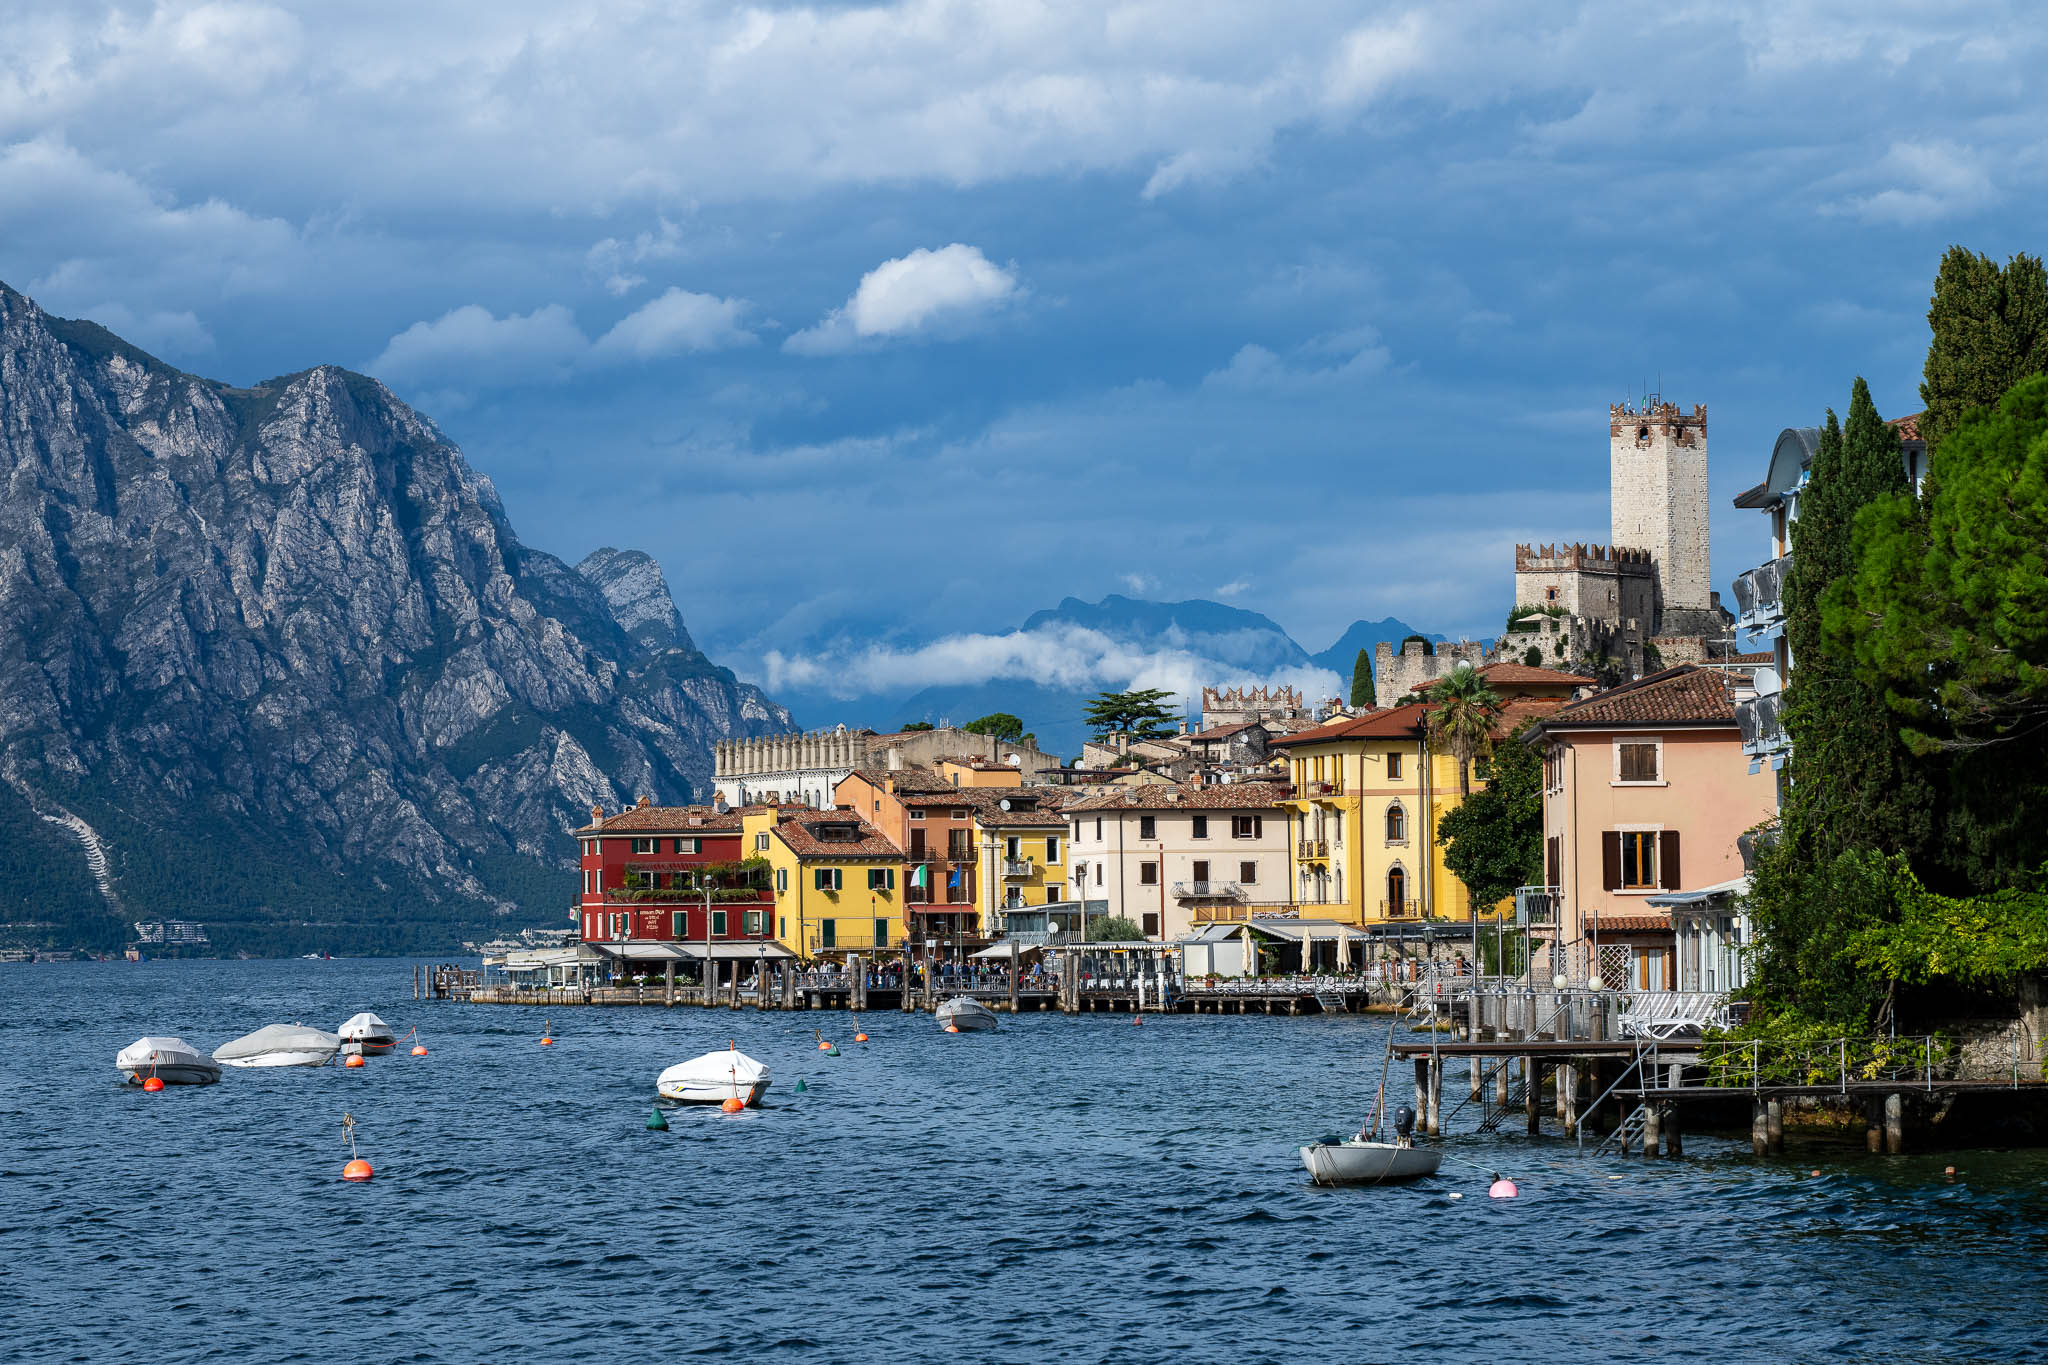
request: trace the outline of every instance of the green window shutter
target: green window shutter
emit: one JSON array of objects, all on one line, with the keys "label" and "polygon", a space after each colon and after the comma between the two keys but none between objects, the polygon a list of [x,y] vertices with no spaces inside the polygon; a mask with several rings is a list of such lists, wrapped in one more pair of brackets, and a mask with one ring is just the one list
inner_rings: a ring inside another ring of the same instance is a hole
[{"label": "green window shutter", "polygon": [[896,889],[896,870],[892,868],[886,870],[886,889],[893,891]]}]

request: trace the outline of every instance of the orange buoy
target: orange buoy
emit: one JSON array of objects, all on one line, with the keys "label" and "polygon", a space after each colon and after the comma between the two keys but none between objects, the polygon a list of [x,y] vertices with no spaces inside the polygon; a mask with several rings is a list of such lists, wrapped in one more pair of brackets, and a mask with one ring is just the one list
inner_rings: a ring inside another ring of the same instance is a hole
[{"label": "orange buoy", "polygon": [[1142,1026],[1142,1017],[1134,1015],[1132,1022],[1134,1027]]},{"label": "orange buoy", "polygon": [[818,1050],[829,1050],[833,1045],[828,1041],[820,1039],[818,1043]]},{"label": "orange buoy", "polygon": [[869,1040],[867,1035],[863,1032],[857,1032],[854,1037],[854,1041],[859,1042],[865,1042]]},{"label": "orange buoy", "polygon": [[953,1024],[947,1024],[944,1031],[951,1034],[956,1034],[960,1032],[959,1028]]},{"label": "orange buoy", "polygon": [[372,1179],[374,1172],[370,1162],[356,1157],[344,1165],[342,1176],[344,1180],[355,1182],[364,1182]]},{"label": "orange buoy", "polygon": [[411,1051],[411,1055],[418,1057],[428,1055],[428,1049],[423,1045],[415,1045]]},{"label": "orange buoy", "polygon": [[727,1099],[721,1103],[722,1112],[728,1114],[738,1113],[744,1110],[746,1101],[736,1096]]},{"label": "orange buoy", "polygon": [[344,1060],[343,1065],[346,1068],[359,1068],[365,1066],[365,1059],[360,1055],[351,1055]]},{"label": "orange buoy", "polygon": [[160,1077],[150,1076],[142,1083],[142,1089],[146,1092],[154,1093],[163,1089],[165,1083]]}]

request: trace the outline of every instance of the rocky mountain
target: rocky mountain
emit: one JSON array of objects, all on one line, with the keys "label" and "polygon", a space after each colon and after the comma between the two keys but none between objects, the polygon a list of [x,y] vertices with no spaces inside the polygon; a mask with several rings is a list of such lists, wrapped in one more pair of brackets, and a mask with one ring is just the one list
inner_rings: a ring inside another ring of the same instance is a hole
[{"label": "rocky mountain", "polygon": [[564,922],[574,886],[572,829],[596,802],[613,808],[644,793],[669,801],[707,792],[714,739],[788,729],[789,714],[698,651],[653,560],[634,551],[600,550],[576,568],[519,543],[490,484],[435,427],[371,378],[326,366],[243,389],[181,373],[90,323],[58,319],[0,285],[0,747],[0,939],[118,945],[129,921],[165,916],[202,919],[221,948],[260,951],[446,947],[466,927]]}]

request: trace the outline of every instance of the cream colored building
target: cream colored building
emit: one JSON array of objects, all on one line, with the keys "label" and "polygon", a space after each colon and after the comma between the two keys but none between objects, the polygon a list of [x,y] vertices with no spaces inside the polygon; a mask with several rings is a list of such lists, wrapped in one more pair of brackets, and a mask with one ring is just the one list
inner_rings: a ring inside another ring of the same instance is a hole
[{"label": "cream colored building", "polygon": [[1126,917],[1139,926],[1147,939],[1170,940],[1185,937],[1202,925],[1243,921],[1262,910],[1282,910],[1290,906],[1289,865],[1290,813],[1279,804],[1283,789],[1268,782],[1216,785],[1183,784],[1129,788],[1077,797],[1067,804],[1073,898],[1087,903],[1087,913]]}]

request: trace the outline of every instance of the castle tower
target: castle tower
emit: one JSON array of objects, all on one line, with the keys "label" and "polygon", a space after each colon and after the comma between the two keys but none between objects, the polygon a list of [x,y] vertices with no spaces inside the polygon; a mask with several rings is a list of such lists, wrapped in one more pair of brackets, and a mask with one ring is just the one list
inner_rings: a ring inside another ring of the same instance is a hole
[{"label": "castle tower", "polygon": [[1658,579],[1657,633],[1713,632],[1709,561],[1706,408],[1700,404],[1686,414],[1675,405],[1652,398],[1639,410],[1624,403],[1610,407],[1611,543],[1616,546],[1649,550]]}]

